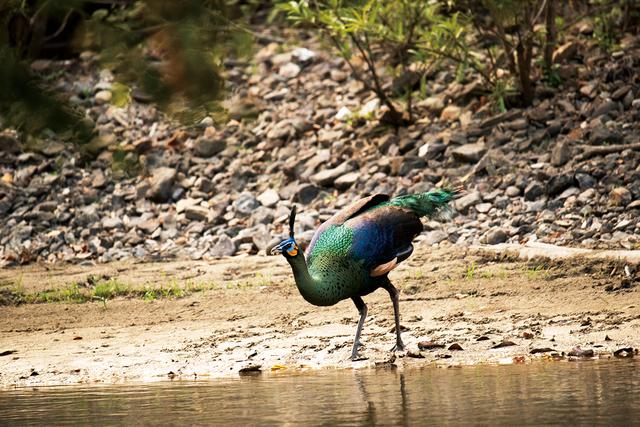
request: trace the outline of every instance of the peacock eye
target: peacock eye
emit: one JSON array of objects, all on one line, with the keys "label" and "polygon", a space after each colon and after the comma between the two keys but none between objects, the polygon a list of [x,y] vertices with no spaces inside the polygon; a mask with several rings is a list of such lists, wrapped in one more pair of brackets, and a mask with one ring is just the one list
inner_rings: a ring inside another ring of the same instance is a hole
[{"label": "peacock eye", "polygon": [[287,250],[287,253],[291,256],[296,256],[298,252],[298,246],[294,244],[294,245]]}]

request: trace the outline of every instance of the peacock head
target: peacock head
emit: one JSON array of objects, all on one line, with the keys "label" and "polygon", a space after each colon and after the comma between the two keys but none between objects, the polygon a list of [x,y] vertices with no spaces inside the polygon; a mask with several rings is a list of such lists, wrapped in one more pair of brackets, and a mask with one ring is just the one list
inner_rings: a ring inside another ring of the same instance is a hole
[{"label": "peacock head", "polygon": [[296,206],[294,205],[291,212],[289,220],[289,237],[281,242],[277,245],[272,248],[270,252],[272,255],[281,254],[287,259],[296,257],[299,254],[300,250],[294,238],[294,225],[296,213]]}]

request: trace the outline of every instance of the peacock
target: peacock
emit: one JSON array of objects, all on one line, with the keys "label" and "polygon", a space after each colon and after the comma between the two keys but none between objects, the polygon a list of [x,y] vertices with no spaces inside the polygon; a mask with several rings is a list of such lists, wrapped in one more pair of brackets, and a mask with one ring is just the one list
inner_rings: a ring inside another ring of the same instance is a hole
[{"label": "peacock", "polygon": [[394,311],[396,342],[391,351],[404,351],[404,346],[401,336],[399,308],[399,293],[390,280],[387,274],[413,253],[412,240],[423,230],[420,217],[431,217],[446,209],[458,190],[452,189],[436,189],[428,192],[390,198],[387,194],[377,194],[361,199],[345,207],[330,218],[317,229],[305,253],[302,253],[294,237],[294,228],[296,209],[294,204],[289,219],[289,237],[272,248],[271,255],[282,254],[291,266],[297,288],[306,301],[317,306],[330,306],[350,297],[360,314],[351,355],[352,360],[358,360],[358,352],[361,346],[360,337],[367,314],[367,306],[362,298],[381,287],[390,294]]}]

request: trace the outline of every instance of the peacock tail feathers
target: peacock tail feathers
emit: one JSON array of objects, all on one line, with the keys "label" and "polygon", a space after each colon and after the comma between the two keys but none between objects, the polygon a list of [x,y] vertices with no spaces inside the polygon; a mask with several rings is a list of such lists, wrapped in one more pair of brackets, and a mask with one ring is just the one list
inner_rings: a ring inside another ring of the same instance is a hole
[{"label": "peacock tail feathers", "polygon": [[408,209],[420,217],[433,217],[439,215],[445,214],[449,212],[449,208],[448,204],[461,190],[453,188],[446,188],[444,189],[435,189],[428,192],[422,193],[399,196],[378,205],[375,207],[392,206]]}]

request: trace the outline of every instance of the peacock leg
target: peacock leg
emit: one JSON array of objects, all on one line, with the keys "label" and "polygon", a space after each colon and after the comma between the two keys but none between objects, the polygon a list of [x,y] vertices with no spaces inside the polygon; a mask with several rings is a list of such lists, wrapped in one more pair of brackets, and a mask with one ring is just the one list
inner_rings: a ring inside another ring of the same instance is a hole
[{"label": "peacock leg", "polygon": [[399,310],[399,293],[395,287],[388,280],[383,286],[389,293],[393,304],[395,324],[396,336],[396,345],[390,351],[403,351],[405,348],[401,338],[401,332]]},{"label": "peacock leg", "polygon": [[353,347],[351,355],[351,360],[356,360],[358,357],[358,351],[361,346],[360,339],[361,332],[367,315],[367,307],[361,297],[356,296],[351,298],[356,306],[360,314],[360,318],[358,323]]}]

